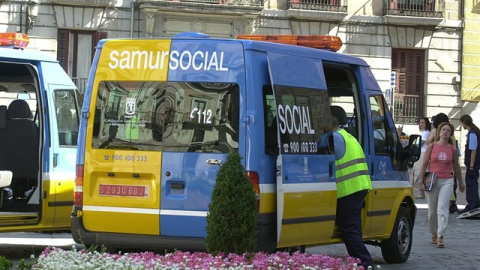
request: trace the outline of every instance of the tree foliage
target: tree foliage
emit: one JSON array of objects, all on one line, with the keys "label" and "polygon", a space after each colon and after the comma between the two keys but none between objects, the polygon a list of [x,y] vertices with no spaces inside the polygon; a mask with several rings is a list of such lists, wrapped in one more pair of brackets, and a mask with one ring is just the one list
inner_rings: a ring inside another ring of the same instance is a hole
[{"label": "tree foliage", "polygon": [[239,153],[231,151],[228,156],[226,161],[221,167],[216,178],[216,182],[209,207],[209,212],[207,216],[207,227],[206,248],[209,253],[216,254],[220,252],[242,254],[246,252],[253,252],[256,247],[256,241],[257,221],[255,205],[256,201],[256,197],[251,183],[245,173]]}]

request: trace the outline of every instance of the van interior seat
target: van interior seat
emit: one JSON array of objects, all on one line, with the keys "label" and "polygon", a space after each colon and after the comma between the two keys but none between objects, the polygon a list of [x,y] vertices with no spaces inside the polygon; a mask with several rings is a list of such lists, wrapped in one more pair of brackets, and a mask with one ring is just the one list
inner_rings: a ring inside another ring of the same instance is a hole
[{"label": "van interior seat", "polygon": [[4,141],[1,142],[1,146],[8,158],[1,161],[6,163],[1,165],[2,169],[7,169],[13,172],[12,187],[15,196],[21,196],[27,190],[34,186],[36,186],[39,168],[39,130],[37,126],[31,119],[32,114],[27,102],[23,100],[14,100],[9,106],[7,112],[7,120],[4,137]]},{"label": "van interior seat", "polygon": [[350,127],[347,126],[347,119],[348,121],[347,115],[345,111],[342,107],[335,105],[331,105],[333,106],[330,106],[331,115],[335,116],[338,120],[339,122],[339,126],[344,129],[349,133],[355,137],[356,137],[356,132],[354,128]]},{"label": "van interior seat", "polygon": [[7,115],[8,119],[17,120],[31,120],[32,116],[32,114],[28,104],[25,100],[15,100],[8,106]]}]

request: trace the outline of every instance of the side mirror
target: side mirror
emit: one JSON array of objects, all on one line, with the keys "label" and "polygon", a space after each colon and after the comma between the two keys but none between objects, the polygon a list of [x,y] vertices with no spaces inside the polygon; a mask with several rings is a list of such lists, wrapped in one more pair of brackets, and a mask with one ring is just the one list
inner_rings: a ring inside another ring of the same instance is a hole
[{"label": "side mirror", "polygon": [[13,175],[11,171],[0,171],[0,188],[1,188],[5,187],[10,186],[12,179]]},{"label": "side mirror", "polygon": [[407,148],[406,149],[408,152],[409,160],[412,164],[413,163],[419,160],[421,153],[421,135],[410,135],[409,139],[409,143]]}]

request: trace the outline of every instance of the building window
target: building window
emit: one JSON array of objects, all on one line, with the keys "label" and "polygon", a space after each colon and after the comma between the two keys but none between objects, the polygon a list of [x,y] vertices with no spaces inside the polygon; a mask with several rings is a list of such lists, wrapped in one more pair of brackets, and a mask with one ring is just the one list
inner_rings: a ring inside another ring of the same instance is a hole
[{"label": "building window", "polygon": [[385,0],[384,10],[386,11],[385,15],[407,16],[430,17],[442,17],[443,12],[443,7],[440,1],[436,4],[436,0]]},{"label": "building window", "polygon": [[288,0],[287,3],[289,9],[296,9],[317,10],[322,11],[343,12],[347,12],[348,0]]},{"label": "building window", "polygon": [[425,72],[425,50],[403,49],[392,49],[392,72],[395,72],[396,76],[396,83],[394,91],[394,117],[396,122],[402,124],[417,124],[418,118],[423,117],[425,94],[424,82]]},{"label": "building window", "polygon": [[76,84],[80,92],[83,93],[85,88],[93,57],[95,51],[95,47],[99,40],[108,36],[105,32],[83,31],[75,30],[59,29],[57,39],[57,58],[61,65]]}]

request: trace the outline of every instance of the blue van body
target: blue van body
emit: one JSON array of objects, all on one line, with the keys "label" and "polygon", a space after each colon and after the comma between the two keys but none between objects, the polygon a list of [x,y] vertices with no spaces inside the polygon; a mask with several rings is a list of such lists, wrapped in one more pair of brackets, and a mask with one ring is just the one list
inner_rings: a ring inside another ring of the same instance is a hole
[{"label": "blue van body", "polygon": [[328,129],[332,114],[338,118],[342,126],[356,137],[364,149],[374,189],[367,197],[363,215],[364,240],[381,245],[387,262],[402,262],[409,258],[416,210],[406,165],[415,155],[402,148],[388,107],[381,91],[366,62],[359,58],[338,53],[304,47],[257,41],[182,37],[158,39],[106,39],[98,44],[85,95],[80,124],[77,163],[76,203],[72,217],[72,231],[75,241],[93,245],[100,244],[117,247],[203,250],[206,233],[206,216],[218,169],[231,151],[238,151],[243,158],[242,163],[256,190],[258,199],[258,249],[266,251],[338,243],[342,241],[335,232],[336,191],[334,154],[326,148],[319,147],[318,142]]}]

